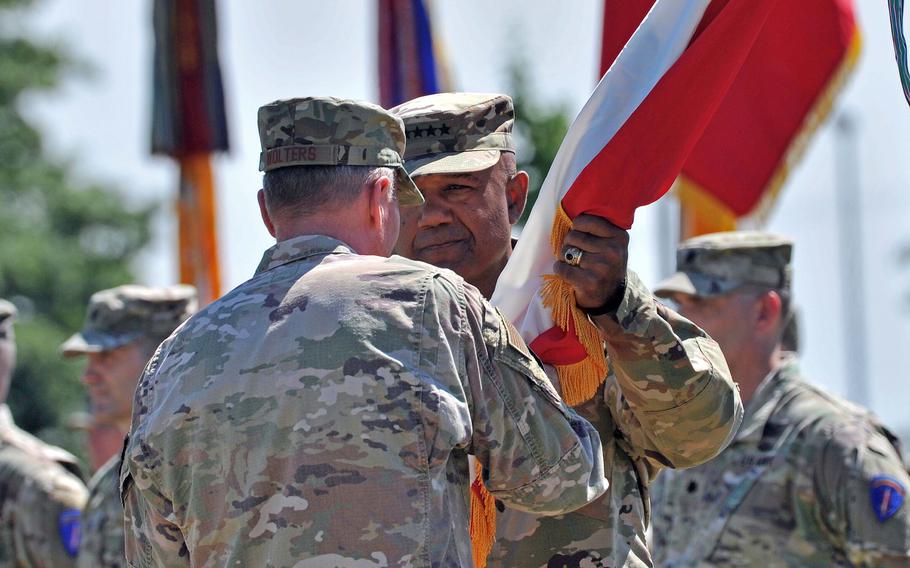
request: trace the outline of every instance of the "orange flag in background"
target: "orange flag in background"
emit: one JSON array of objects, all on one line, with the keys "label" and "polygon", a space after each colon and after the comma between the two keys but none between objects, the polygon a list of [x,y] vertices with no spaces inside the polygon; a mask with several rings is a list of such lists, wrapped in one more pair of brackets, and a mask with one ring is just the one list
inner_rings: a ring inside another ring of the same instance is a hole
[{"label": "orange flag in background", "polygon": [[155,39],[152,153],[169,155],[177,161],[180,169],[180,190],[177,202],[180,281],[197,286],[201,303],[205,304],[220,296],[220,270],[218,256],[216,217],[217,208],[210,154],[229,149],[221,74],[218,60],[215,0],[154,0],[154,23]]}]

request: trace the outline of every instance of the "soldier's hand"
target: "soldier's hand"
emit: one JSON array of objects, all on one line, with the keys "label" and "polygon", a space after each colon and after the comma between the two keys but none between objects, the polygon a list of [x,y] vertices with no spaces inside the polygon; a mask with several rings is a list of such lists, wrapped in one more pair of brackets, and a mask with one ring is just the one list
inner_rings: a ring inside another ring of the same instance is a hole
[{"label": "soldier's hand", "polygon": [[[624,293],[627,269],[629,233],[598,216],[582,214],[573,220],[573,229],[568,232],[563,244],[563,257],[554,264],[555,273],[564,279],[573,287],[577,304],[581,309],[600,314],[614,311],[621,301]],[[577,251],[581,251],[581,259],[576,259]],[[568,263],[565,254],[568,249],[570,253]]]}]

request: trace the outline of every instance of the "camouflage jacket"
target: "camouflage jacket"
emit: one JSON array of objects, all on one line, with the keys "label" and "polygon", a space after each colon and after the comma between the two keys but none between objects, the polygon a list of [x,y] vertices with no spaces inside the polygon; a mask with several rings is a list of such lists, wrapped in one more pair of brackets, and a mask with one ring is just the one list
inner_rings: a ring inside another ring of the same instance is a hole
[{"label": "camouflage jacket", "polygon": [[649,483],[662,467],[690,467],[712,458],[731,440],[742,418],[742,405],[719,346],[692,323],[656,301],[634,273],[630,272],[625,296],[615,316],[615,329],[608,330],[607,352],[612,371],[599,395],[575,409],[600,431],[610,488],[601,499],[573,513],[546,518],[505,509],[497,517],[497,540],[488,562],[489,567],[584,567],[601,568],[653,566],[644,535],[650,519]]},{"label": "camouflage jacket", "polygon": [[119,568],[127,566],[124,550],[124,515],[119,493],[119,484],[120,456],[116,454],[95,473],[89,484],[89,499],[82,516],[82,537],[78,559],[78,568]]},{"label": "camouflage jacket", "polygon": [[337,239],[308,235],[281,242],[267,252],[255,276],[193,317],[162,344],[139,381],[120,484],[129,526],[125,546],[129,561],[139,566],[469,566],[468,455],[473,453],[489,471],[487,486],[495,497],[517,508],[555,514],[580,507],[606,490],[600,441],[592,426],[563,405],[519,336],[476,291],[451,272],[398,257],[386,258],[355,255]]},{"label": "camouflage jacket", "polygon": [[668,472],[659,479],[655,490],[654,551],[660,567],[719,566],[806,567],[861,566],[910,566],[910,509],[903,501],[909,482],[891,435],[866,411],[802,381],[795,358],[790,358],[778,372],[768,376],[748,404],[743,426],[732,444],[717,459],[689,471]]},{"label": "camouflage jacket", "polygon": [[0,568],[34,567],[63,568],[75,565],[79,542],[80,512],[86,501],[87,493],[82,481],[74,474],[79,472],[76,459],[62,449],[48,445],[16,427],[8,407],[0,403]]}]

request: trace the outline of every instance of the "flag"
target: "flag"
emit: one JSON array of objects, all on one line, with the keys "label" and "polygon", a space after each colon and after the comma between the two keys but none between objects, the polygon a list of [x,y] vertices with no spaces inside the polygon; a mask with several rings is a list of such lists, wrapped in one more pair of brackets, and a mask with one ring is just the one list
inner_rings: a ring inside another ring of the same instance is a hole
[{"label": "flag", "polygon": [[905,36],[903,29],[904,17],[904,5],[903,0],[889,0],[888,2],[891,28],[896,60],[898,67],[899,75],[906,100],[910,105],[910,70],[908,70],[908,63],[907,48]]},{"label": "flag", "polygon": [[[738,221],[748,218],[752,223],[764,221],[789,173],[799,160],[818,126],[824,122],[836,97],[857,60],[861,43],[852,0],[801,0],[797,2],[779,2],[769,16],[738,76],[682,169],[677,190],[683,206],[682,230],[685,237],[721,230],[734,230]],[[617,55],[622,44],[654,0],[629,0],[622,2],[605,2],[602,69],[606,69]]]},{"label": "flag", "polygon": [[574,303],[569,287],[550,274],[554,255],[560,255],[564,235],[571,228],[571,219],[582,213],[598,215],[625,229],[631,228],[636,208],[654,201],[667,192],[743,64],[775,0],[658,0],[616,59],[572,125],[556,157],[520,239],[497,284],[492,301],[517,326],[541,360],[556,365],[565,400],[574,405],[592,397],[607,374],[600,335]]},{"label": "flag", "polygon": [[390,108],[413,98],[446,90],[450,82],[441,42],[434,40],[431,14],[426,0],[378,0],[378,63],[380,90],[380,100],[383,107]]},{"label": "flag", "polygon": [[211,152],[229,150],[222,81],[217,49],[216,10],[214,0],[154,0],[153,16],[155,42],[153,82],[152,153],[169,155],[178,161],[180,172],[180,186],[177,204],[180,281],[197,286],[200,302],[206,303],[220,296],[220,271],[218,257],[216,218],[216,201],[211,163]]},{"label": "flag", "polygon": [[[545,180],[519,242],[499,278],[491,302],[514,323],[539,359],[556,368],[564,401],[573,406],[592,398],[607,376],[604,347],[598,331],[576,305],[570,287],[549,272],[574,218],[581,214],[596,214],[623,228],[631,228],[636,208],[653,202],[667,191],[742,65],[775,0],[658,0],[640,25],[631,26],[632,35],[571,126]],[[495,507],[479,480],[472,485],[471,535],[476,568],[483,568],[495,537]]]}]

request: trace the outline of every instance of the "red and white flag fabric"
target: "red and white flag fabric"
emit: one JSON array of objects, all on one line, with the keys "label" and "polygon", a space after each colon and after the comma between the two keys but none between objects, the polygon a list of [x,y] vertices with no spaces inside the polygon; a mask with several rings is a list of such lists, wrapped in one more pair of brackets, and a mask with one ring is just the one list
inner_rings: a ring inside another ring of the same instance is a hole
[{"label": "red and white flag fabric", "polygon": [[498,281],[491,301],[513,322],[541,360],[557,367],[563,398],[571,405],[590,399],[603,382],[606,372],[602,340],[585,315],[576,306],[569,286],[552,275],[552,265],[573,218],[581,214],[596,214],[623,228],[631,228],[636,208],[653,202],[667,192],[736,77],[777,0],[658,0],[633,34],[574,121],[556,157],[515,250]]},{"label": "red and white flag fabric", "polygon": [[[736,79],[682,168],[675,190],[681,204],[681,233],[683,238],[711,232],[735,229],[737,225],[761,225],[766,220],[789,173],[800,159],[819,126],[825,122],[832,107],[857,62],[862,42],[853,0],[801,0],[793,2],[779,2],[770,14]],[[606,72],[655,0],[604,0],[604,11],[601,72]]]},{"label": "red and white flag fabric", "polygon": [[[560,254],[564,236],[571,229],[572,219],[583,213],[601,216],[626,229],[632,226],[635,210],[656,200],[668,190],[739,71],[776,0],[658,0],[617,57],[570,128],[553,163],[516,248],[499,279],[491,301],[513,322],[539,358],[557,369],[562,397],[570,406],[592,398],[607,376],[603,343],[596,329],[577,307],[570,287],[551,274],[554,257]],[[483,568],[495,538],[495,510],[492,498],[482,485],[480,474],[472,485],[471,537],[476,568]]]}]

